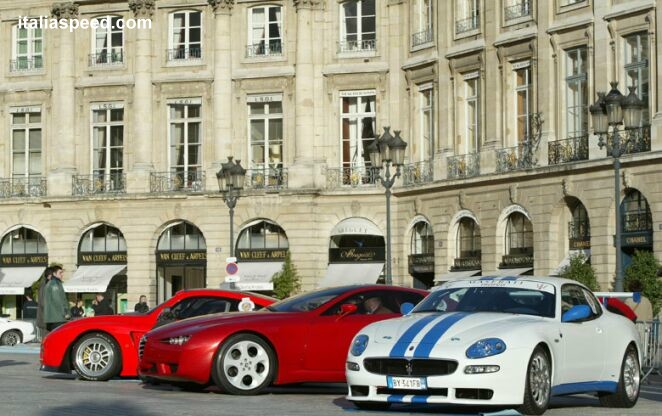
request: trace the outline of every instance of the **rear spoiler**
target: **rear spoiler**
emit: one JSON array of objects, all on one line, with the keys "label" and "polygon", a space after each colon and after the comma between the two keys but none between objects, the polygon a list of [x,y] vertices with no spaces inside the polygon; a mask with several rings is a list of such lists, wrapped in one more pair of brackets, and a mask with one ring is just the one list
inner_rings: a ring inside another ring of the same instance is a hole
[{"label": "rear spoiler", "polygon": [[594,295],[597,297],[603,298],[605,303],[608,298],[616,298],[620,300],[625,300],[632,299],[635,303],[639,304],[641,301],[641,292],[594,292]]}]

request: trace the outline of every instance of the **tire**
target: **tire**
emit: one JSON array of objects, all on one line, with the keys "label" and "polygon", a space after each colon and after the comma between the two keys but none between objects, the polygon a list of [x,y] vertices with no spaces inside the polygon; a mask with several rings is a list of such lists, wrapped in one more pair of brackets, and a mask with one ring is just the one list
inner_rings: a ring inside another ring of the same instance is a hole
[{"label": "tire", "polygon": [[541,346],[537,346],[534,350],[528,364],[526,378],[524,395],[522,405],[516,410],[525,415],[540,415],[544,413],[548,407],[551,395],[551,369],[550,360],[546,352]]},{"label": "tire", "polygon": [[390,407],[390,403],[386,402],[378,402],[358,401],[354,401],[353,403],[356,408],[363,410],[374,410],[372,411],[388,410]]},{"label": "tire", "polygon": [[622,363],[618,385],[615,393],[600,393],[599,398],[601,406],[619,408],[630,408],[634,406],[638,400],[641,383],[640,368],[638,356],[636,348],[630,345],[625,352]]},{"label": "tire", "polygon": [[212,377],[215,384],[225,392],[235,395],[256,395],[269,386],[272,382],[276,373],[276,358],[272,348],[260,337],[250,334],[238,334],[231,337],[222,345],[217,353],[212,370]]},{"label": "tire", "polygon": [[0,345],[13,346],[22,343],[22,335],[20,331],[16,330],[7,330],[0,338]]},{"label": "tire", "polygon": [[117,342],[107,334],[96,332],[84,336],[74,344],[72,351],[72,361],[74,369],[81,379],[91,381],[105,381],[119,374],[121,367],[121,355]]}]

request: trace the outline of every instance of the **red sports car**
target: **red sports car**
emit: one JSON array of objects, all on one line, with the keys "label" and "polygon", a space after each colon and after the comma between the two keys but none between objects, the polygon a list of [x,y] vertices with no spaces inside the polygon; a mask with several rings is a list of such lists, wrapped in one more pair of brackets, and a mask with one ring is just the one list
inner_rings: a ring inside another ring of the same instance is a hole
[{"label": "red sports car", "polygon": [[169,322],[213,313],[243,310],[260,309],[273,303],[276,299],[252,293],[211,289],[180,290],[170,299],[144,314],[132,313],[120,315],[90,317],[67,322],[47,335],[41,345],[41,371],[70,373],[73,368],[83,380],[104,381],[116,376],[136,376],[138,363],[137,348],[140,338],[151,329]]},{"label": "red sports car", "polygon": [[416,304],[427,295],[426,291],[392,286],[370,285],[331,288],[303,294],[278,302],[256,313],[208,316],[176,323],[149,332],[140,342],[139,353],[141,357],[139,367],[140,375],[149,379],[203,387],[213,382],[224,391],[233,394],[248,395],[257,394],[269,385],[305,382],[344,382],[346,356],[352,339],[359,330],[372,322],[400,316],[400,307],[406,303]]}]

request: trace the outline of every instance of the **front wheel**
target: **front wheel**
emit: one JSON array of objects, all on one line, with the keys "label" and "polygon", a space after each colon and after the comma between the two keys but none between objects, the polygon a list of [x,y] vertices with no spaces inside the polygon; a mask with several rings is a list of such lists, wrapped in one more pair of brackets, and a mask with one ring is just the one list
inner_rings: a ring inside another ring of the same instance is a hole
[{"label": "front wheel", "polygon": [[383,410],[388,410],[391,404],[387,402],[380,402],[358,401],[354,401],[353,403],[356,408],[363,410],[372,410],[376,411]]},{"label": "front wheel", "polygon": [[10,330],[6,332],[0,337],[0,345],[13,346],[14,346],[22,342],[21,332],[14,330]]},{"label": "front wheel", "polygon": [[537,346],[534,350],[528,365],[523,403],[518,410],[525,415],[542,415],[546,410],[550,401],[551,391],[551,379],[550,360],[543,347]]},{"label": "front wheel", "polygon": [[630,408],[634,406],[638,400],[640,389],[640,368],[638,356],[636,349],[631,345],[627,349],[623,358],[619,380],[615,393],[602,393],[599,397],[601,405],[606,407],[625,408]]},{"label": "front wheel", "polygon": [[276,359],[272,348],[260,337],[250,334],[238,334],[229,338],[220,348],[215,359],[212,374],[213,380],[218,387],[231,394],[238,395],[256,395],[270,385],[276,372]]},{"label": "front wheel", "polygon": [[92,381],[105,381],[117,375],[121,366],[121,356],[116,341],[111,337],[103,333],[93,333],[84,336],[73,346],[73,365],[74,369],[81,379]]}]

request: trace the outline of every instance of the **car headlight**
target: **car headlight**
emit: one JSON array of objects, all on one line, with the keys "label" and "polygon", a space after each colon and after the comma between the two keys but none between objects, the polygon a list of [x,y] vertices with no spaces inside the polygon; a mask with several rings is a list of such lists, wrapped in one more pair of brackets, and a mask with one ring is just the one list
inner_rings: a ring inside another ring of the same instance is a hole
[{"label": "car headlight", "polygon": [[191,337],[190,335],[184,335],[180,336],[172,337],[162,340],[162,342],[167,343],[171,345],[176,345],[180,346],[188,342]]},{"label": "car headlight", "polygon": [[500,339],[496,338],[488,338],[477,341],[466,350],[466,354],[467,358],[473,359],[487,357],[497,355],[505,351],[506,349],[506,345],[504,341]]},{"label": "car headlight", "polygon": [[352,355],[357,357],[361,355],[366,349],[370,338],[366,335],[361,334],[355,337],[352,343],[350,351]]}]

